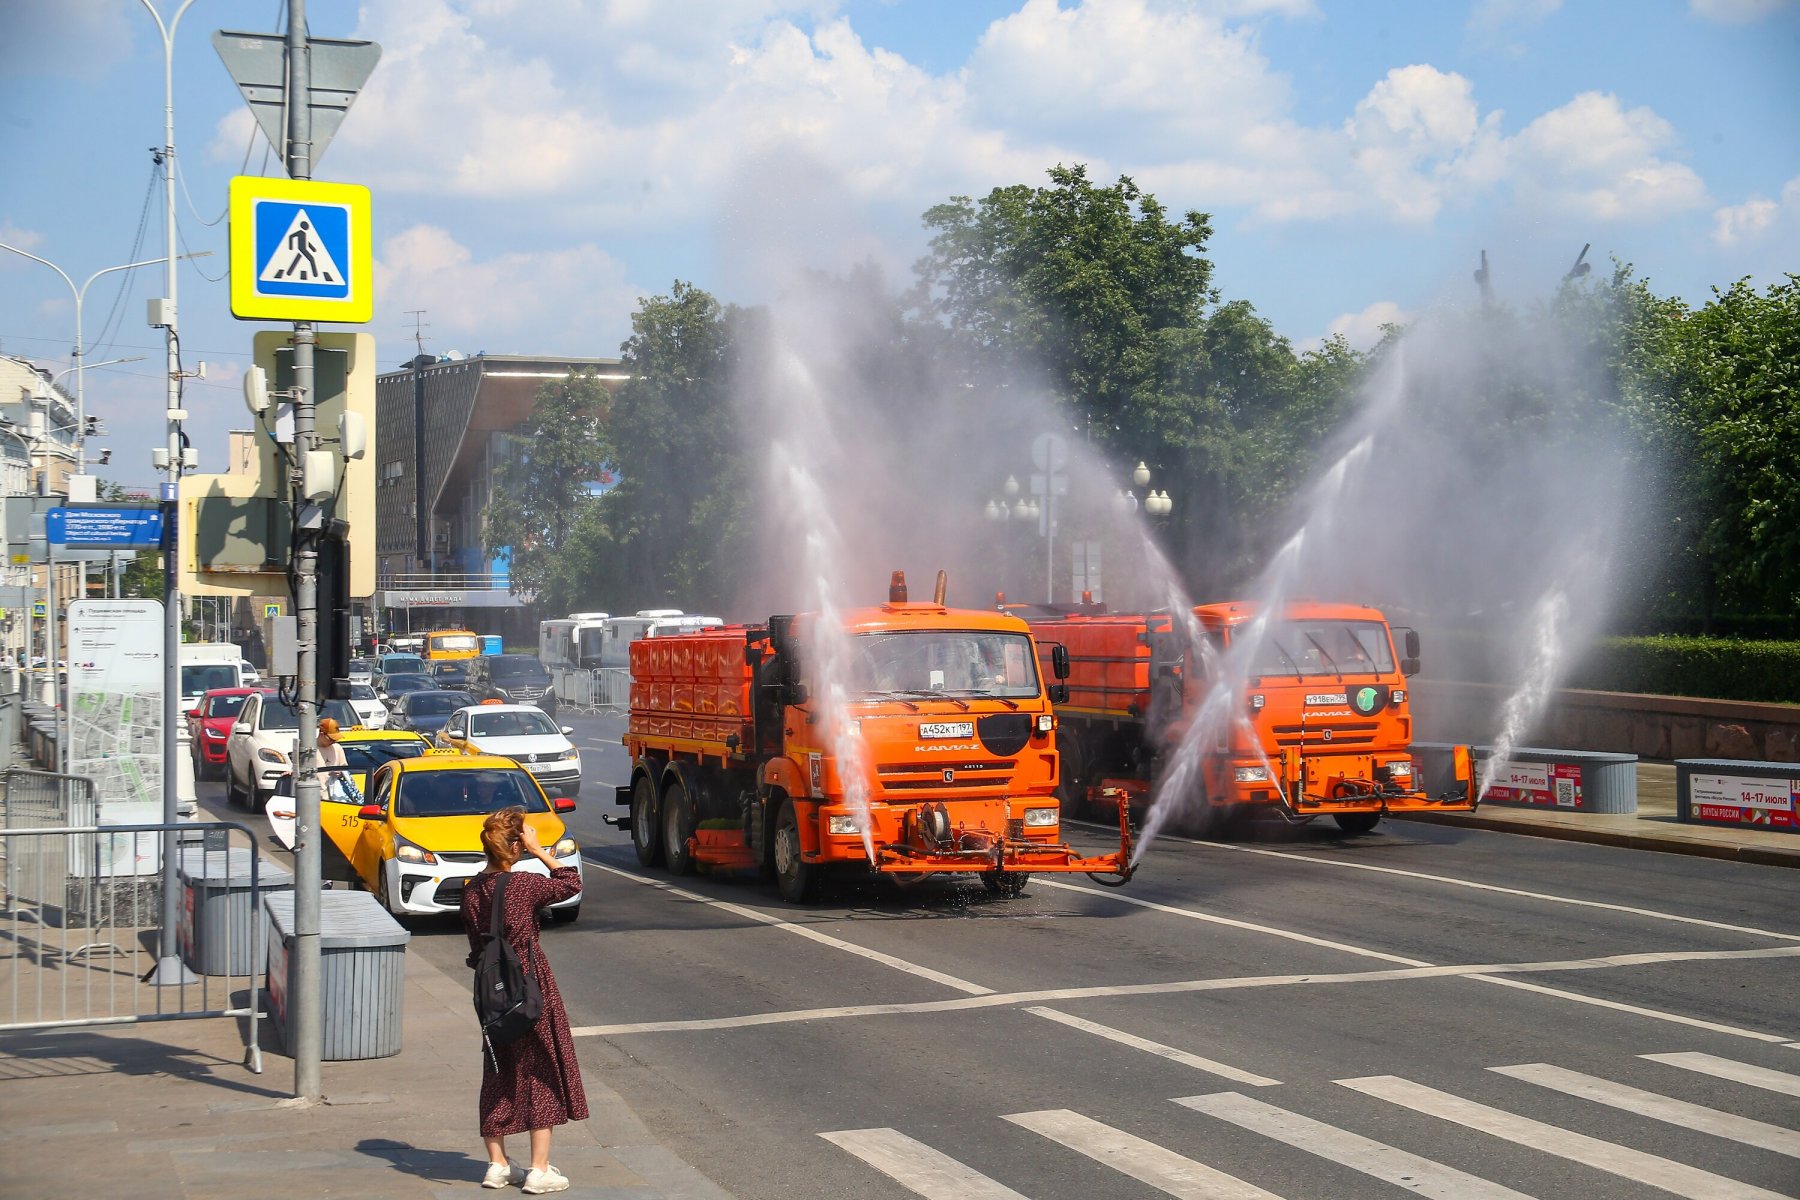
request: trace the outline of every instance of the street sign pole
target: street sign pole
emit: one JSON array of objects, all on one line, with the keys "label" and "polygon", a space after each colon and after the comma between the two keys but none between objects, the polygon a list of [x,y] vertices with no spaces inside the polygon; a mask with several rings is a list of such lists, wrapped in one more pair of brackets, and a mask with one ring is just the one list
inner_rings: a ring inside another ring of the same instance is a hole
[{"label": "street sign pole", "polygon": [[[317,768],[318,689],[317,672],[317,544],[324,512],[305,496],[304,471],[315,435],[314,365],[315,329],[310,320],[294,322],[293,354],[294,470],[292,482],[295,496],[294,551],[296,586],[298,743],[295,770],[296,839],[295,850],[295,940],[290,965],[294,1017],[295,1096],[310,1102],[320,1099],[322,1046],[320,927],[322,864],[321,796]],[[307,44],[304,0],[289,0],[287,37],[288,95],[298,99],[288,105],[288,173],[293,180],[311,179],[312,111],[305,99],[310,96],[310,56]]]}]

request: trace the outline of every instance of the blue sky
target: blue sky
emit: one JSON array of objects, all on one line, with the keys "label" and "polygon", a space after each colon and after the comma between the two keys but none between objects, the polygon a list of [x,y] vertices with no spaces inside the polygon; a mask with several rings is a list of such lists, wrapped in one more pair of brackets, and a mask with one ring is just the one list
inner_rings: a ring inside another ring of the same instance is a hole
[{"label": "blue sky", "polygon": [[[1745,274],[1769,282],[1800,263],[1800,4],[1792,0],[1389,0],[841,0],[379,0],[310,0],[313,35],[377,40],[384,59],[317,171],[374,190],[379,363],[392,368],[412,354],[409,310],[426,309],[428,350],[615,355],[636,301],[684,278],[738,303],[767,300],[796,269],[876,261],[900,281],[924,245],[918,214],[944,197],[1040,179],[1054,162],[1086,162],[1100,179],[1129,173],[1172,209],[1212,213],[1217,284],[1304,346],[1334,330],[1367,345],[1383,322],[1473,298],[1470,274],[1486,248],[1501,296],[1523,303],[1548,292],[1585,242],[1592,261],[1628,260],[1660,291],[1694,299]],[[163,253],[161,202],[148,148],[161,143],[163,46],[142,0],[6,0],[0,10],[0,235],[75,275]],[[256,325],[229,316],[224,193],[233,174],[279,173],[208,40],[212,30],[277,31],[280,0],[195,0],[173,41],[183,246],[214,255],[181,267],[180,312],[186,357],[208,361],[208,379],[187,392],[203,470],[223,469],[226,428],[245,424],[237,384]],[[144,299],[162,292],[160,269],[96,283],[83,309],[91,362],[143,354],[144,361],[88,372],[89,410],[109,422],[114,479],[149,481],[148,446],[161,443],[160,338],[144,326]],[[0,252],[0,349],[62,369],[74,339],[67,289],[47,268]]]}]

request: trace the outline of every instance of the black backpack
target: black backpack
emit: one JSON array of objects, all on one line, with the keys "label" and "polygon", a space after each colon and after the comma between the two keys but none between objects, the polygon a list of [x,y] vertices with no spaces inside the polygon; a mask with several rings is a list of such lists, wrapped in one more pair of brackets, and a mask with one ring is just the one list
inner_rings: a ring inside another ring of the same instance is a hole
[{"label": "black backpack", "polygon": [[514,1042],[529,1033],[542,1014],[542,995],[534,974],[522,965],[512,945],[503,935],[504,895],[509,875],[500,873],[491,900],[490,927],[475,958],[473,998],[476,1014],[491,1056],[493,1046]]}]

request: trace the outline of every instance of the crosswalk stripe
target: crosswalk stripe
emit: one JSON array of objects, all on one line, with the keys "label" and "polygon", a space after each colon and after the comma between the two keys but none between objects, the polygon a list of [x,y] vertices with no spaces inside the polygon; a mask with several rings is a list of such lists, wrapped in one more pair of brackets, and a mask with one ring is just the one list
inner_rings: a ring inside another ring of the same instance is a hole
[{"label": "crosswalk stripe", "polygon": [[926,1200],[1024,1200],[1028,1198],[891,1127],[819,1133],[820,1137],[832,1142]]},{"label": "crosswalk stripe", "polygon": [[1278,1086],[1279,1081],[1140,1037],[1136,1035],[1043,1006],[1034,1006],[1024,1010],[1029,1013],[1220,1077],[1251,1086]]},{"label": "crosswalk stripe", "polygon": [[1227,1092],[1174,1099],[1174,1103],[1208,1114],[1418,1194],[1438,1200],[1530,1200],[1528,1195],[1453,1168],[1239,1093]]},{"label": "crosswalk stripe", "polygon": [[1800,1157],[1800,1134],[1774,1125],[1544,1063],[1489,1068],[1497,1073],[1657,1120],[1792,1157]]},{"label": "crosswalk stripe", "polygon": [[1800,1076],[1772,1069],[1698,1052],[1681,1052],[1641,1055],[1648,1060],[1792,1096],[1800,1096]]},{"label": "crosswalk stripe", "polygon": [[1378,1076],[1334,1081],[1343,1086],[1430,1116],[1434,1116],[1692,1200],[1790,1200],[1780,1194],[1683,1164],[1561,1128],[1466,1099],[1395,1076]]},{"label": "crosswalk stripe", "polygon": [[1048,1110],[1007,1115],[1003,1117],[1180,1200],[1282,1200],[1275,1194],[1138,1137],[1068,1110]]}]

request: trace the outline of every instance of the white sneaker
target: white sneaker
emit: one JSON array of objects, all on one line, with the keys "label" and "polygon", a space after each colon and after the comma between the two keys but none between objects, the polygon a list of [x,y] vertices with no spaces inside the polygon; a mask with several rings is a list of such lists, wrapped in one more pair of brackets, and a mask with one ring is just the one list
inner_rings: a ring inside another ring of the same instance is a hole
[{"label": "white sneaker", "polygon": [[527,1173],[521,1190],[524,1194],[535,1195],[552,1193],[567,1190],[570,1186],[570,1181],[552,1165],[548,1165],[541,1171],[534,1169]]},{"label": "white sneaker", "polygon": [[488,1189],[501,1189],[519,1182],[526,1173],[523,1168],[514,1167],[509,1163],[490,1163],[483,1179],[481,1187]]}]

